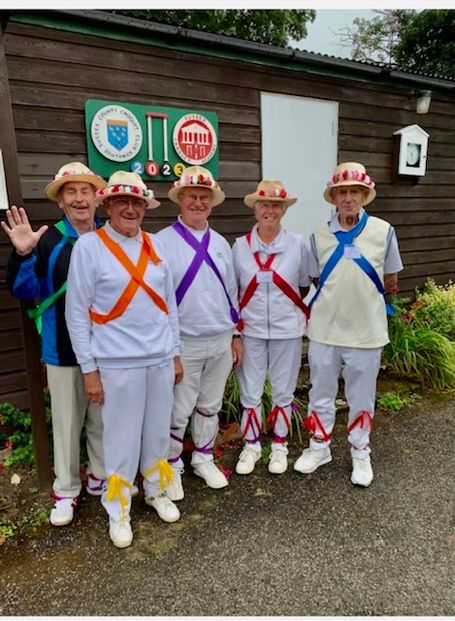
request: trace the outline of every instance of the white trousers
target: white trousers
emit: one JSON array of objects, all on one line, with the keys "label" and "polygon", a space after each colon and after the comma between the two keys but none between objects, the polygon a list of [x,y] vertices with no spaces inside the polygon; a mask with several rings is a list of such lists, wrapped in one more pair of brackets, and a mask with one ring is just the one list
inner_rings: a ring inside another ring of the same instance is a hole
[{"label": "white trousers", "polygon": [[[154,497],[161,494],[158,467],[145,478],[146,472],[161,460],[167,461],[174,378],[174,365],[172,360],[159,365],[126,369],[114,369],[100,368],[101,380],[104,389],[105,401],[102,407],[102,416],[104,425],[103,442],[107,478],[116,475],[130,484],[134,483],[138,469],[144,477],[144,495]],[[123,509],[118,497],[108,500],[106,491],[103,495],[101,501],[110,517],[116,520],[129,515],[131,504],[130,490],[125,486],[121,486],[121,494],[127,501]]]},{"label": "white trousers", "polygon": [[261,421],[261,403],[266,377],[268,372],[272,391],[272,402],[276,415],[272,421],[274,438],[272,445],[272,450],[282,450],[287,453],[287,445],[286,440],[292,419],[292,407],[302,356],[302,337],[290,339],[271,340],[243,336],[244,354],[242,365],[236,371],[240,392],[241,401],[243,408],[241,426],[245,441],[255,450],[259,452],[261,448],[257,423]]},{"label": "white trousers", "polygon": [[232,331],[211,337],[187,338],[182,339],[182,351],[181,358],[184,369],[184,380],[174,387],[174,402],[172,414],[169,461],[176,470],[183,472],[183,462],[180,456],[182,452],[184,436],[190,417],[192,437],[196,450],[192,453],[191,466],[213,461],[213,446],[219,427],[218,413],[221,408],[226,382],[232,367]]},{"label": "white trousers", "polygon": [[308,413],[309,417],[314,413],[312,425],[314,430],[310,445],[314,450],[328,446],[334,425],[336,412],[335,401],[338,390],[338,380],[341,373],[345,383],[345,396],[349,407],[348,420],[348,441],[351,446],[352,457],[364,457],[370,454],[369,440],[374,412],[377,376],[379,372],[382,348],[366,349],[333,346],[310,341],[308,355],[309,360],[311,388],[309,392],[309,402]]},{"label": "white trousers", "polygon": [[88,472],[101,479],[105,479],[105,474],[102,444],[102,438],[103,430],[100,406],[90,402],[85,393],[83,376],[79,366],[64,367],[47,364],[47,378],[51,399],[54,464],[55,478],[52,489],[57,496],[72,497],[78,496],[81,490],[80,467],[80,436],[85,420],[86,426],[88,465]]}]

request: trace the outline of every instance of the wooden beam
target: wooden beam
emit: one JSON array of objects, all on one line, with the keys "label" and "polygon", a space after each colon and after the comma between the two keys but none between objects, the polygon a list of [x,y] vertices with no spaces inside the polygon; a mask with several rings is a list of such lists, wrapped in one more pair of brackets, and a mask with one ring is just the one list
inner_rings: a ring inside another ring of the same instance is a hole
[{"label": "wooden beam", "polygon": [[[42,368],[40,358],[40,343],[34,324],[28,317],[26,312],[32,303],[20,302],[20,312],[26,365],[27,383],[29,395],[33,442],[36,460],[38,484],[41,490],[48,488],[52,480],[49,451],[48,433],[43,395]],[[0,149],[2,149],[9,203],[22,206],[23,202],[17,156],[17,148],[11,103],[4,41],[7,22],[5,14],[0,21],[0,117],[2,121],[0,125]]]}]

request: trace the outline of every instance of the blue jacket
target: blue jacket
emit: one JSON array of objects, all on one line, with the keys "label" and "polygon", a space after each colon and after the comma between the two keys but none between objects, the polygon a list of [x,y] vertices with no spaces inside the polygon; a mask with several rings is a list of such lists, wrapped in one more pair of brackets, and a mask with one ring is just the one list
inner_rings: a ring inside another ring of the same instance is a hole
[{"label": "blue jacket", "polygon": [[[41,302],[60,289],[67,279],[70,260],[73,244],[78,239],[78,233],[64,216],[63,220],[67,236],[63,236],[55,226],[51,226],[40,239],[33,253],[22,257],[13,251],[7,264],[6,276],[9,289],[13,296],[20,299],[36,299]],[[72,348],[65,320],[65,293],[43,312],[42,321],[42,360],[47,363],[59,366],[77,366],[76,358]]]}]

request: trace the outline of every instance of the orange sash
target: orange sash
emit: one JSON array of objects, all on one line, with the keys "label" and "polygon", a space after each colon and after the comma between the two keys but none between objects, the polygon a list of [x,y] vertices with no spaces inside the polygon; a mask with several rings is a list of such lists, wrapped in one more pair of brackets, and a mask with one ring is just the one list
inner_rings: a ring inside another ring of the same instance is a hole
[{"label": "orange sash", "polygon": [[159,263],[161,260],[157,255],[146,233],[142,231],[142,246],[140,255],[136,266],[134,265],[118,243],[114,242],[108,235],[104,229],[98,229],[96,233],[108,248],[115,256],[131,276],[130,281],[109,313],[105,314],[96,313],[90,309],[89,312],[91,319],[98,324],[104,324],[122,315],[130,303],[139,287],[141,286],[161,310],[167,314],[169,311],[166,303],[163,298],[144,282],[143,278],[149,258],[155,264]]}]

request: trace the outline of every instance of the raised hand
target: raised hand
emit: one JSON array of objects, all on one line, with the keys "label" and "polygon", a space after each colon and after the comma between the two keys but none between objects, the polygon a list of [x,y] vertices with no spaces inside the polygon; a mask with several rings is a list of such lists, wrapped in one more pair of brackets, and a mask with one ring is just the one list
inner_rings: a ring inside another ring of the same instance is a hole
[{"label": "raised hand", "polygon": [[27,255],[33,250],[42,236],[48,229],[47,225],[41,226],[35,233],[32,229],[26,213],[24,209],[13,206],[5,212],[8,223],[1,221],[1,226],[10,239],[16,251],[20,255]]}]

